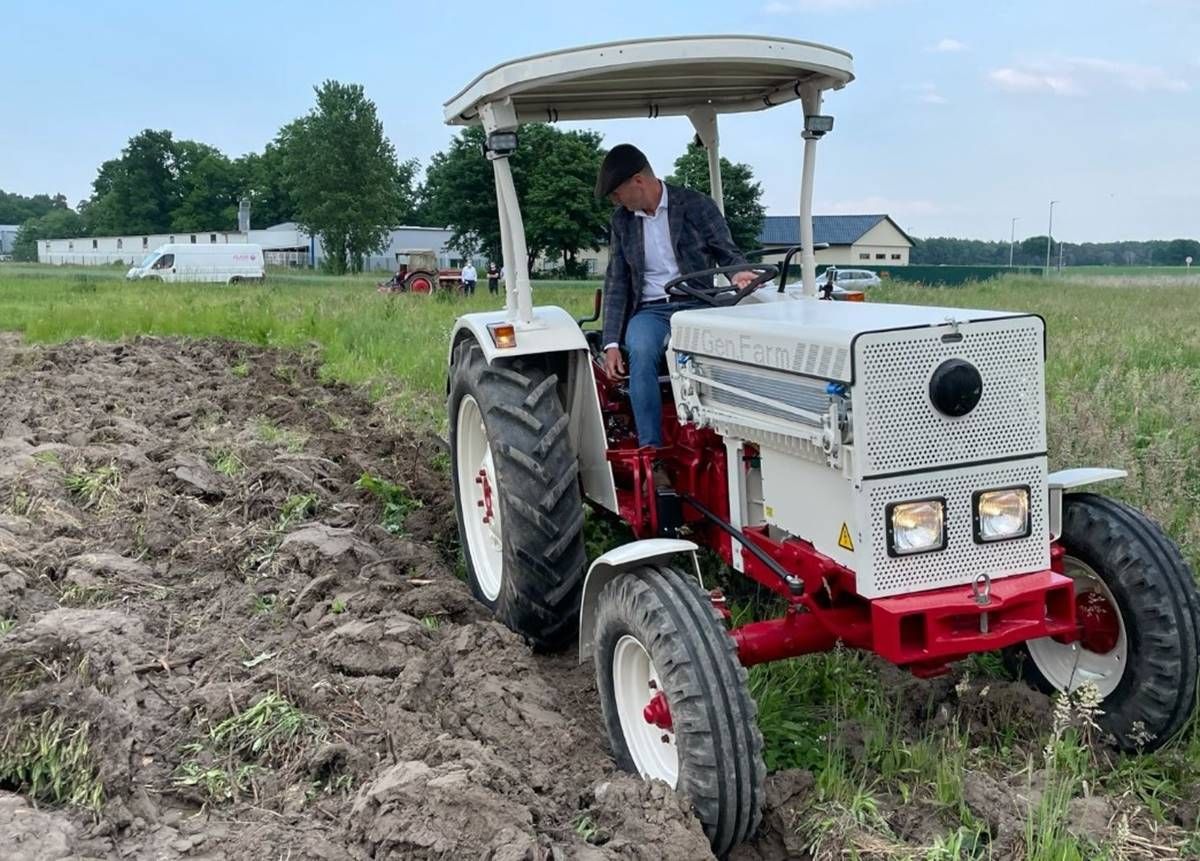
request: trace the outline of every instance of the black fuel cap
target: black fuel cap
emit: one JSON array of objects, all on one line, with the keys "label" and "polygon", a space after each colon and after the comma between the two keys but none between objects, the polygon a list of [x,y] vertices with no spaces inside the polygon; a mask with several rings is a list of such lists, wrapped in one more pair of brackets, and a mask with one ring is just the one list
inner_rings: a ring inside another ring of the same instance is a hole
[{"label": "black fuel cap", "polygon": [[954,417],[961,417],[972,411],[978,405],[982,392],[982,377],[977,368],[969,362],[962,359],[949,359],[940,364],[932,374],[929,385],[930,400],[938,411],[947,416]]}]

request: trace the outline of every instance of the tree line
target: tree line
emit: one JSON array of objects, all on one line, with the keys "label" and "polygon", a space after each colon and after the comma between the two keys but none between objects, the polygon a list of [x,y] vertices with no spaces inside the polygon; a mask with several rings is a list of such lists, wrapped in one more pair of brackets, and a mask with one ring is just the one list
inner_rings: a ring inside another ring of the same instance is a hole
[{"label": "tree line", "polygon": [[[1188,258],[1200,266],[1200,241],[1189,239],[1125,241],[1102,243],[1061,243],[1061,258],[1064,266],[1098,265],[1183,266]],[[914,239],[914,246],[910,253],[910,262],[915,265],[1008,265],[1010,257],[1010,243],[1006,241],[991,241],[941,237]],[[1048,236],[1040,235],[1017,241],[1012,247],[1012,261],[1015,266],[1045,266]],[[1059,240],[1051,240],[1051,264],[1056,266],[1060,258]]]},{"label": "tree line", "polygon": [[[206,143],[175,138],[170,131],[147,129],[133,136],[118,156],[100,165],[89,196],[72,209],[62,195],[26,198],[0,192],[0,223],[22,224],[14,252],[19,259],[35,260],[38,239],[86,236],[235,231],[239,200],[249,197],[254,225],[293,221],[322,240],[328,267],[336,273],[360,268],[364,257],[385,244],[390,229],[402,225],[450,227],[451,246],[464,253],[502,257],[492,167],[482,155],[483,131],[478,125],[461,130],[445,150],[434,155],[422,175],[418,160],[399,160],[379,121],[375,106],[359,85],[327,81],[315,88],[316,102],[308,114],[284,125],[262,151],[232,158]],[[612,204],[593,198],[594,181],[605,153],[598,131],[564,131],[539,123],[519,128],[520,145],[510,160],[523,211],[530,262],[542,256],[555,261],[563,275],[580,273],[579,253],[604,243]],[[722,161],[727,211],[735,239],[746,249],[755,248],[762,219],[761,188],[748,165]],[[708,191],[707,162],[703,150],[693,142],[676,161],[668,180]]]}]

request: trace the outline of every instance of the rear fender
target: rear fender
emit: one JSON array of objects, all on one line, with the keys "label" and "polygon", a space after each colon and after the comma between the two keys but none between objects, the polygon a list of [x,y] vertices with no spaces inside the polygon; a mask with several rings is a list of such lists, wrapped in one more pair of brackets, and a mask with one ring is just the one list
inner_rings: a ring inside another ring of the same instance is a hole
[{"label": "rear fender", "polygon": [[628,570],[656,562],[664,561],[679,553],[695,553],[699,546],[687,540],[655,538],[636,541],[622,545],[607,552],[593,562],[586,576],[580,610],[579,659],[581,663],[592,655],[594,650],[593,634],[598,598],[606,584]]}]

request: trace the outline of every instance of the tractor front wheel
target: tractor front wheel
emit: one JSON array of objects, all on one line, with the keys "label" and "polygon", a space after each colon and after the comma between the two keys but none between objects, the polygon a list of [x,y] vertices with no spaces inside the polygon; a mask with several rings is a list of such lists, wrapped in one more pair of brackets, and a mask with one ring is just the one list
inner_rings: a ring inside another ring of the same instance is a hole
[{"label": "tractor front wheel", "polygon": [[650,566],[620,575],[605,586],[599,597],[594,634],[596,675],[603,714],[616,764],[624,770],[664,782],[690,799],[716,854],[721,857],[754,834],[760,820],[765,777],[761,735],[756,722],[756,706],[749,693],[746,670],[737,659],[735,644],[706,594],[693,579],[670,567]]},{"label": "tractor front wheel", "polygon": [[456,348],[450,388],[450,438],[457,519],[471,590],[498,618],[540,650],[556,650],[574,642],[586,560],[582,533],[584,518],[576,455],[568,431],[568,418],[558,398],[558,378],[540,365],[536,356],[487,363],[478,344],[467,339]]},{"label": "tractor front wheel", "polygon": [[1007,663],[1043,692],[1073,691],[1085,683],[1093,683],[1101,697],[1099,724],[1126,750],[1152,750],[1162,746],[1184,726],[1195,708],[1200,655],[1200,600],[1194,575],[1173,541],[1145,515],[1127,505],[1099,495],[1082,493],[1063,497],[1063,572],[1074,579],[1080,639],[1066,644],[1051,638],[1036,639],[1006,653]]}]

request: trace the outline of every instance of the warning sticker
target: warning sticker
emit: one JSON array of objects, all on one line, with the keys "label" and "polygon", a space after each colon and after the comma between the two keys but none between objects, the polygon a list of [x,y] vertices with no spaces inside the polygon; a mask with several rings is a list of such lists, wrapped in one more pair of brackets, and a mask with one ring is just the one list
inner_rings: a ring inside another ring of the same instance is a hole
[{"label": "warning sticker", "polygon": [[838,540],[838,546],[849,551],[854,551],[854,547],[850,532],[846,523],[843,523],[840,532]]}]

